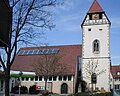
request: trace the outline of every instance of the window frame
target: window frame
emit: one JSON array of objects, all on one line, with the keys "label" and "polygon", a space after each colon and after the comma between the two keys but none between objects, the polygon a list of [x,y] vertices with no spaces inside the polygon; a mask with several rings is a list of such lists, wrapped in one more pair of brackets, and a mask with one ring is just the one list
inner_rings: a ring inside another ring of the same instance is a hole
[{"label": "window frame", "polygon": [[[92,49],[94,54],[99,54],[100,52],[100,41],[97,39],[96,38],[93,42],[93,48]],[[95,44],[96,42],[96,46]]]}]

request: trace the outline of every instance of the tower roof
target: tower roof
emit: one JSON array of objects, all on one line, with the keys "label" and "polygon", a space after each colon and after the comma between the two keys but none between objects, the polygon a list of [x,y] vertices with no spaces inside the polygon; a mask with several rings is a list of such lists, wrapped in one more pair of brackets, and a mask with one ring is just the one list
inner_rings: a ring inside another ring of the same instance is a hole
[{"label": "tower roof", "polygon": [[104,12],[102,8],[98,2],[99,1],[95,0],[94,1],[88,12],[89,13]]}]

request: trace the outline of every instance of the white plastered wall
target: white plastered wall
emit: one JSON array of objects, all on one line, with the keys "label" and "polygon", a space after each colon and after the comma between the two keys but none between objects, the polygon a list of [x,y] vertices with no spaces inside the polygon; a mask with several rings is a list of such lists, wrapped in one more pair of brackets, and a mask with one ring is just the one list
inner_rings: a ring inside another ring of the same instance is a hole
[{"label": "white plastered wall", "polygon": [[[99,72],[103,72],[99,75],[97,75],[97,82],[96,86],[100,91],[103,87],[105,91],[109,91],[110,89],[110,25],[108,24],[102,24],[100,25],[95,25],[83,26],[83,32],[82,36],[83,34],[82,49],[82,69],[83,81],[84,79],[87,83],[88,87],[92,86],[91,85],[91,78],[87,78],[91,76],[87,76],[87,71],[86,73],[85,69],[89,61],[93,60],[92,59],[96,62],[98,62],[98,65],[97,70],[100,70],[95,72],[97,73],[95,74],[101,73]],[[93,41],[96,40],[96,39],[100,41],[100,50],[98,54],[93,53]],[[89,27],[91,30],[92,31],[88,31]]]}]

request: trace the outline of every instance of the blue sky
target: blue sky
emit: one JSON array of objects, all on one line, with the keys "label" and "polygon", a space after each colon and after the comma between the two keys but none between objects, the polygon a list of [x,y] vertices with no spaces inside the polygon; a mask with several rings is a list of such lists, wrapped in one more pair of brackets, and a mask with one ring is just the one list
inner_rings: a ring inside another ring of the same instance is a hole
[{"label": "blue sky", "polygon": [[[83,20],[90,7],[93,2],[93,0],[62,0],[64,1],[64,5],[60,6],[55,9],[54,10],[54,22],[56,25],[55,29],[54,29],[51,31],[47,30],[44,37],[45,37],[42,42],[47,43],[49,43],[49,45],[66,45],[81,44],[82,42],[82,32],[81,27],[80,27]],[[111,53],[111,60],[113,65],[120,64],[120,0],[98,0],[103,9],[106,13],[111,22],[111,31],[110,35]]]}]

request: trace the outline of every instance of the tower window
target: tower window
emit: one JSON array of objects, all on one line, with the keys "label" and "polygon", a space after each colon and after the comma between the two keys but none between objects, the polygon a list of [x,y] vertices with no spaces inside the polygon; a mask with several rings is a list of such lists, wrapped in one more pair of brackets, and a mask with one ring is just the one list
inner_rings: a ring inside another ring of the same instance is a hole
[{"label": "tower window", "polygon": [[91,28],[89,28],[88,31],[91,31]]},{"label": "tower window", "polygon": [[89,19],[92,20],[92,14],[89,14]]},{"label": "tower window", "polygon": [[99,31],[102,31],[104,29],[99,29]]},{"label": "tower window", "polygon": [[93,53],[99,53],[100,49],[99,51],[100,47],[100,43],[99,40],[94,40],[93,45]]},{"label": "tower window", "polygon": [[102,14],[99,14],[99,19],[102,19]]}]

